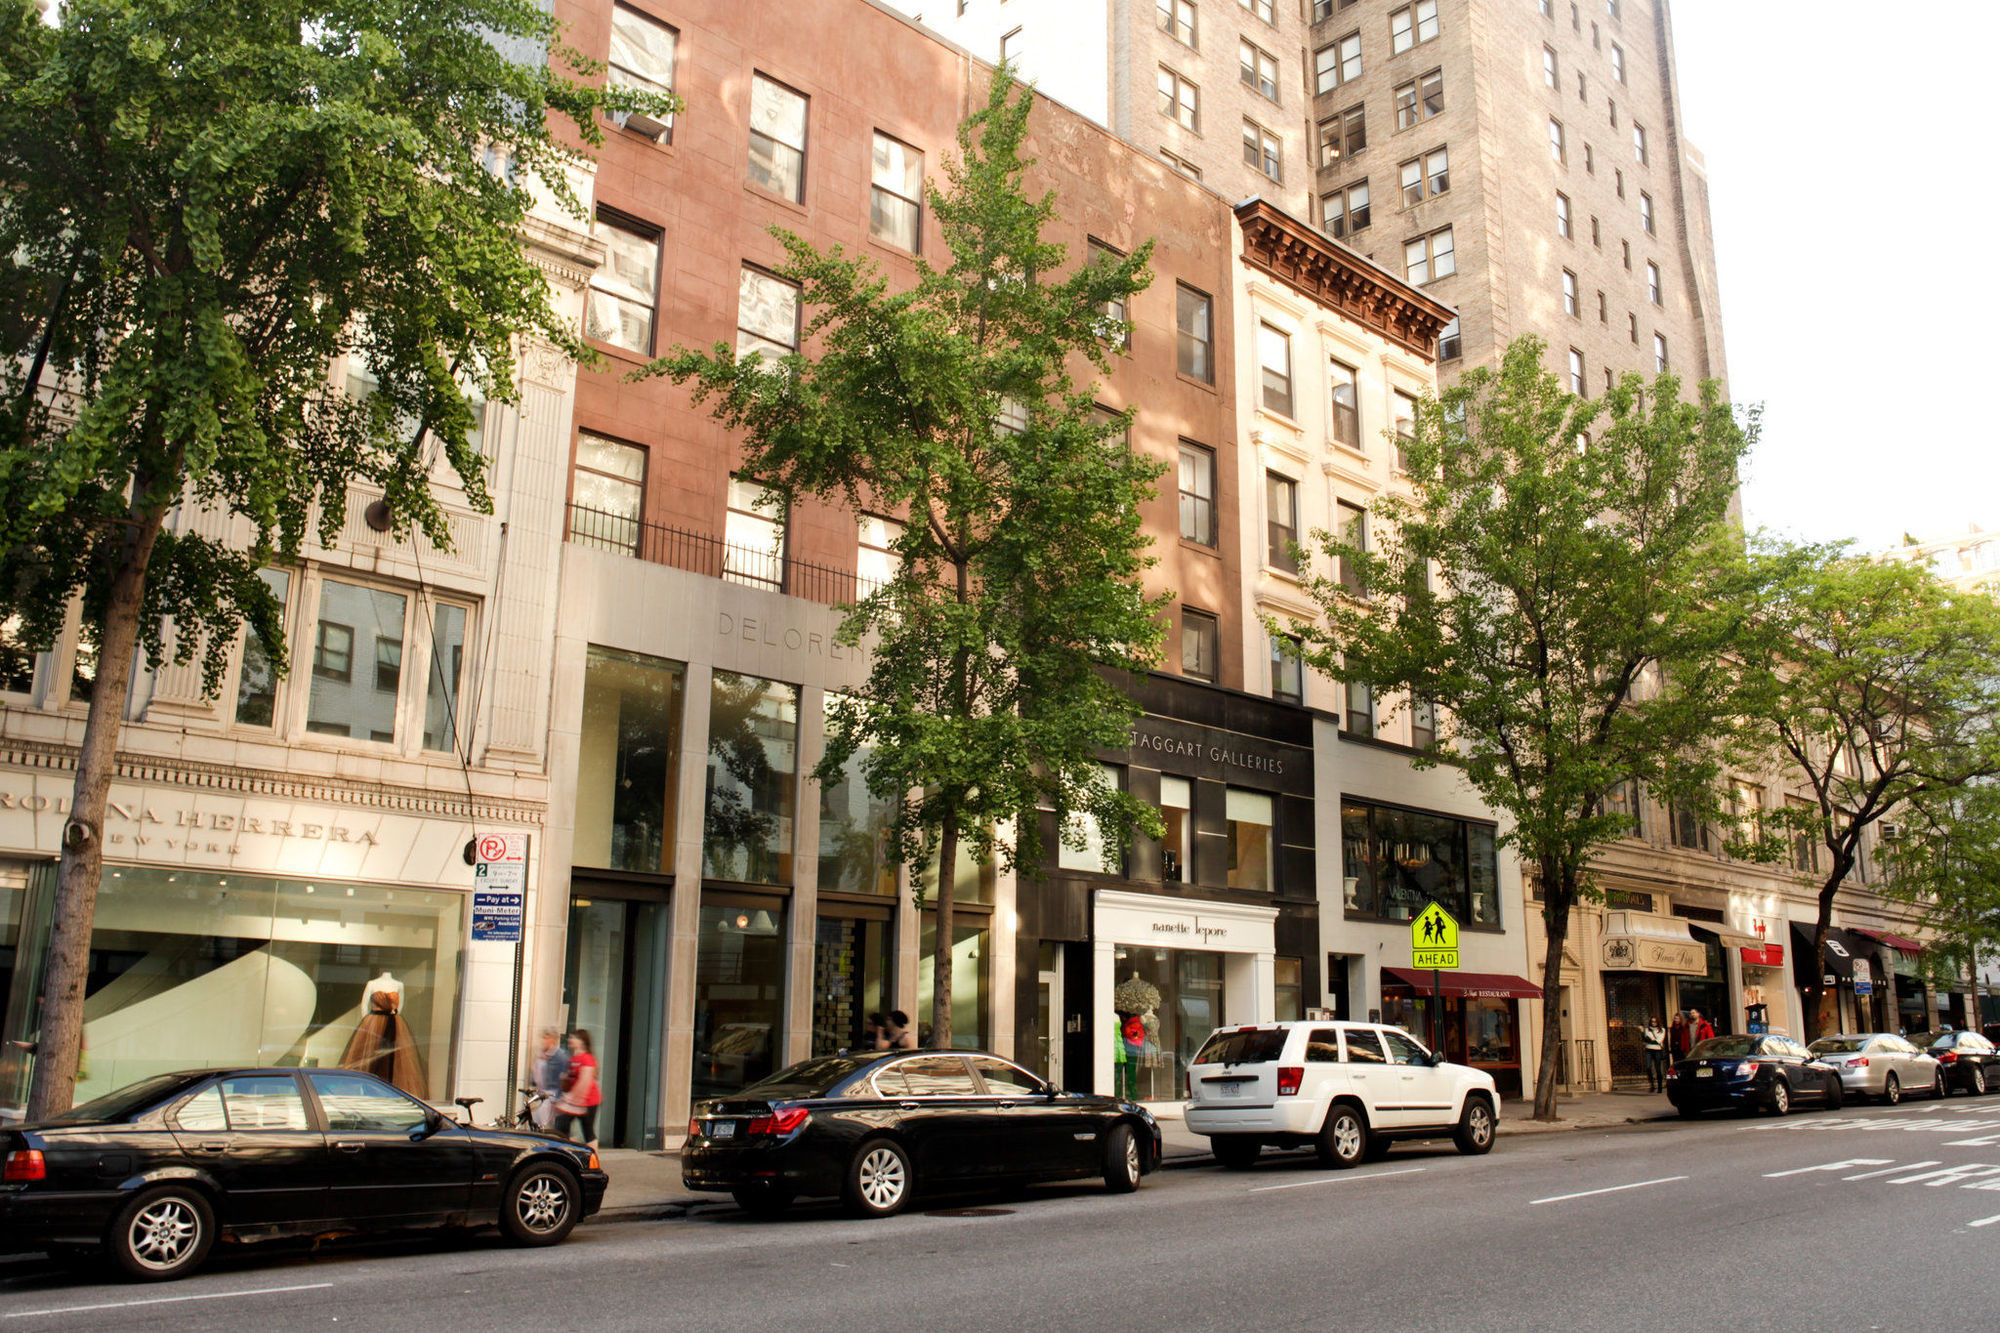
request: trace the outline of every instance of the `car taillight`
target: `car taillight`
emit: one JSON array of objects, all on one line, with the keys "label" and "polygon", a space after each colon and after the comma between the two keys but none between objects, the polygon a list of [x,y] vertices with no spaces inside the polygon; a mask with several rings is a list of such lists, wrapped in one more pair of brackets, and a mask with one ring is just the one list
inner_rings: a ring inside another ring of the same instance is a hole
[{"label": "car taillight", "polygon": [[1849,1059],[1846,1063],[1846,1067],[1852,1069],[1860,1069],[1867,1068],[1870,1063],[1868,1057],[1863,1056]]},{"label": "car taillight", "polygon": [[702,1133],[701,1124],[699,1118],[691,1118],[687,1130],[687,1136],[691,1138],[700,1137]]},{"label": "car taillight", "polygon": [[40,1150],[27,1149],[10,1151],[5,1159],[4,1169],[0,1169],[0,1180],[12,1183],[21,1183],[44,1180],[47,1174],[45,1156]]},{"label": "car taillight", "polygon": [[1947,1064],[1954,1063],[1958,1059],[1958,1055],[1954,1050],[1937,1053],[1936,1058],[1940,1063]]},{"label": "car taillight", "polygon": [[1760,1067],[1756,1061],[1745,1061],[1736,1066],[1735,1076],[1741,1078],[1753,1078]]},{"label": "car taillight", "polygon": [[1302,1067],[1280,1067],[1277,1072],[1277,1096],[1295,1096],[1300,1092],[1304,1072]]},{"label": "car taillight", "polygon": [[810,1113],[808,1108],[794,1107],[750,1119],[745,1129],[746,1135],[760,1135],[781,1136],[793,1132],[805,1122]]}]

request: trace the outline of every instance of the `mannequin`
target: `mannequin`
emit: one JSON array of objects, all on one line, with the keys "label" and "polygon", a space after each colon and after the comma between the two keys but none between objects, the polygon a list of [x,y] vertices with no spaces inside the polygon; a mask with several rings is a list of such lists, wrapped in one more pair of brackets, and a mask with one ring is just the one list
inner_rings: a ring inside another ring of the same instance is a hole
[{"label": "mannequin", "polygon": [[339,1062],[342,1068],[371,1073],[419,1099],[429,1096],[428,1076],[416,1038],[400,1013],[406,986],[386,969],[364,987],[364,1013]]}]

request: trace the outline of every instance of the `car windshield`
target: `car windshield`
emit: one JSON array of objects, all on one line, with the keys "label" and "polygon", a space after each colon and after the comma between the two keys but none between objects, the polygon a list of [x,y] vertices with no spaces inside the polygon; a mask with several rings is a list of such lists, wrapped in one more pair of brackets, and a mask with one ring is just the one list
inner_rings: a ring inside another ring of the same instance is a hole
[{"label": "car windshield", "polygon": [[822,1096],[846,1078],[879,1062],[880,1055],[863,1056],[827,1056],[808,1060],[779,1071],[743,1089],[741,1097],[762,1099],[801,1098]]},{"label": "car windshield", "polygon": [[1690,1059],[1730,1058],[1750,1056],[1758,1053],[1758,1038],[1746,1036],[1726,1036],[1708,1039],[1695,1045],[1688,1055]]},{"label": "car windshield", "polygon": [[1833,1053],[1848,1053],[1857,1052],[1863,1049],[1867,1039],[1861,1037],[1840,1036],[1823,1038],[1812,1042],[1808,1049],[1814,1054]]},{"label": "car windshield", "polygon": [[1287,1033],[1282,1029],[1220,1031],[1212,1035],[1195,1058],[1194,1064],[1227,1064],[1268,1063],[1279,1058],[1285,1045]]},{"label": "car windshield", "polygon": [[77,1124],[106,1123],[126,1120],[201,1080],[206,1074],[173,1073],[153,1076],[103,1095],[50,1119],[50,1123]]},{"label": "car windshield", "polygon": [[1956,1033],[1949,1031],[1932,1031],[1912,1034],[1908,1039],[1920,1048],[1947,1047],[1951,1045]]}]

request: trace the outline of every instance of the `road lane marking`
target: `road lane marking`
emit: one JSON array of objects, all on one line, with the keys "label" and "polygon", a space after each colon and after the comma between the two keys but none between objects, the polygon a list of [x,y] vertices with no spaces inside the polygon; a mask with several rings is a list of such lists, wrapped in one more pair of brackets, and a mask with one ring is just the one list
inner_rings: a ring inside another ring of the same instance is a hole
[{"label": "road lane marking", "polygon": [[1765,1178],[1779,1178],[1821,1171],[1836,1171],[1853,1166],[1878,1166],[1892,1163],[1894,1159],[1847,1159],[1841,1161],[1783,1171],[1764,1173]]},{"label": "road lane marking", "polygon": [[4,1317],[8,1319],[71,1314],[160,1304],[287,1293],[330,1288],[335,1284],[329,1282],[255,1289],[150,1298],[81,1305],[76,1305],[7,1313]]},{"label": "road lane marking", "polygon": [[1899,1177],[1888,1182],[1894,1184],[1922,1183],[1928,1187],[1938,1187],[1958,1183],[1962,1181],[2000,1174],[2000,1165],[1969,1164]]},{"label": "road lane marking", "polygon": [[1599,1195],[1690,1179],[1685,1175],[1657,1179],[1533,1200],[1531,1206]]},{"label": "road lane marking", "polygon": [[1365,1175],[1348,1174],[1326,1178],[1253,1188],[1246,1192],[1264,1192],[1346,1181],[1375,1179],[1407,1174],[1424,1172],[1427,1168],[1406,1168],[1397,1170],[1378,1172]]},{"label": "road lane marking", "polygon": [[1891,1166],[1881,1170],[1843,1177],[1844,1181],[1857,1181],[1904,1171],[1916,1170],[1924,1167],[1939,1165],[1939,1160],[1933,1159],[1912,1163],[1907,1165]]},{"label": "road lane marking", "polygon": [[2000,1223],[2000,1215],[1997,1215],[1973,1221],[1966,1224],[1970,1227],[1984,1227],[1996,1223]]}]

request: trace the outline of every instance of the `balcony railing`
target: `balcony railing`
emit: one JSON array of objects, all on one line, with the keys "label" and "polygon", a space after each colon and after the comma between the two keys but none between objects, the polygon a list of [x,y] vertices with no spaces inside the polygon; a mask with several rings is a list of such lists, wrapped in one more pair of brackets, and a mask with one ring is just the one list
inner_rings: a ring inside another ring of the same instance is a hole
[{"label": "balcony railing", "polygon": [[567,506],[567,540],[581,545],[728,581],[779,592],[829,605],[849,604],[877,590],[880,585],[859,579],[856,573],[788,558],[782,550],[776,552],[729,543],[718,537],[645,521],[633,516],[588,508],[572,503]]}]

